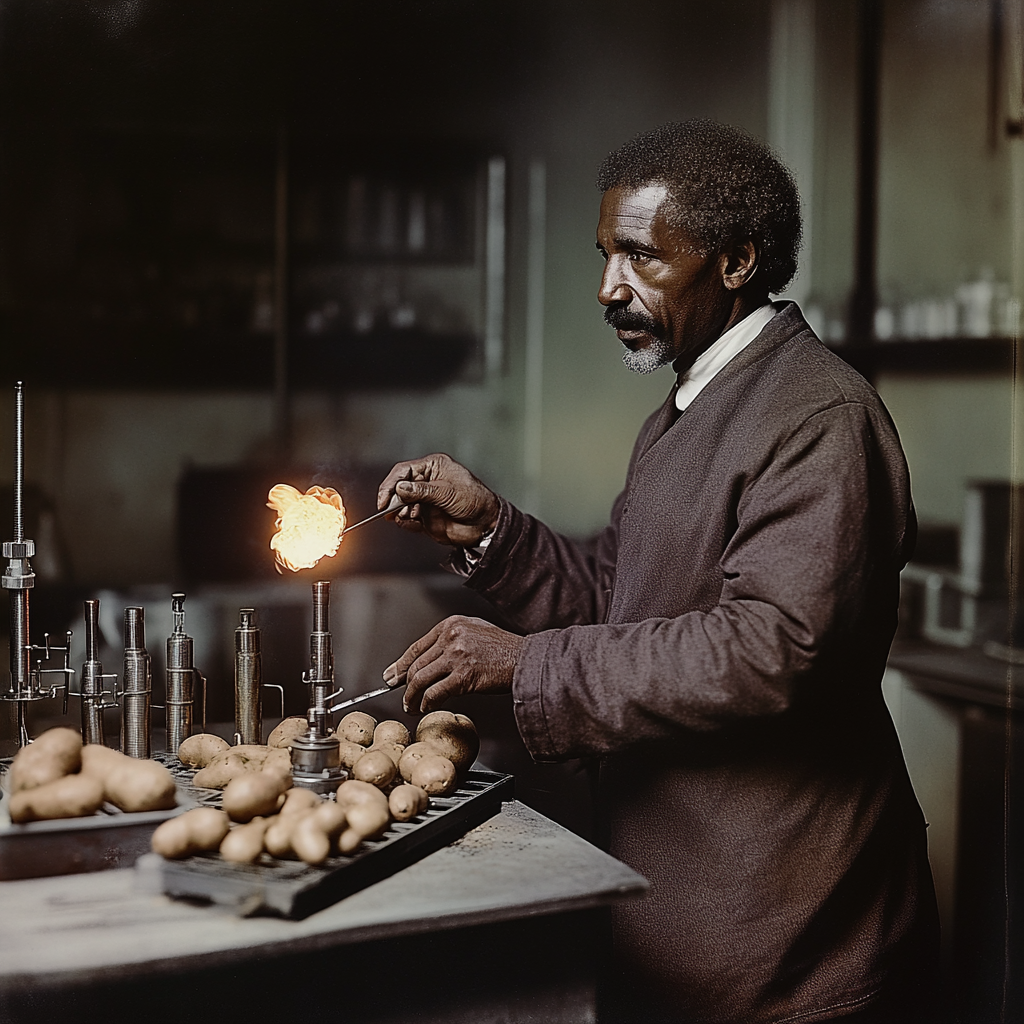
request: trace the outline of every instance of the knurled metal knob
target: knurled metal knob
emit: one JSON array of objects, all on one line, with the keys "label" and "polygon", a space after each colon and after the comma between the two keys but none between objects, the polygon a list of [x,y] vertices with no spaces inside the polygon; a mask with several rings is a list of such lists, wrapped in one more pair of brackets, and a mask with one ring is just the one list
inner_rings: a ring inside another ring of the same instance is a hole
[{"label": "knurled metal knob", "polygon": [[7,541],[3,543],[2,553],[4,558],[14,558],[18,559],[35,557],[35,546],[34,541],[29,538],[21,542]]}]

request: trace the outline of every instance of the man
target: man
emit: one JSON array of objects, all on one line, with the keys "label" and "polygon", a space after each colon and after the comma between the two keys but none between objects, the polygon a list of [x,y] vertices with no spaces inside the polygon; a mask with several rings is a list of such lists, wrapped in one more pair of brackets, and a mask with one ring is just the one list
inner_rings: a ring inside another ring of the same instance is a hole
[{"label": "man", "polygon": [[646,372],[671,363],[679,378],[668,399],[641,429],[609,527],[590,543],[571,542],[520,512],[443,454],[397,465],[381,485],[380,508],[396,494],[407,504],[398,521],[453,546],[469,586],[488,597],[526,636],[464,617],[443,621],[384,672],[389,684],[406,683],[407,707],[427,712],[457,693],[512,691],[519,730],[537,760],[600,756],[599,802],[607,822],[610,852],[651,880],[649,896],[613,911],[613,998],[605,1008],[608,1019],[639,1022],[904,1021],[923,1011],[938,931],[922,821],[879,685],[896,623],[899,575],[916,536],[907,467],[892,423],[871,386],[817,340],[793,303],[769,304],[794,274],[800,231],[797,192],[790,176],[767,148],[737,129],[698,120],[663,126],[630,142],[606,160],[597,183],[603,194],[596,243],[606,262],[598,296],[634,370]]}]

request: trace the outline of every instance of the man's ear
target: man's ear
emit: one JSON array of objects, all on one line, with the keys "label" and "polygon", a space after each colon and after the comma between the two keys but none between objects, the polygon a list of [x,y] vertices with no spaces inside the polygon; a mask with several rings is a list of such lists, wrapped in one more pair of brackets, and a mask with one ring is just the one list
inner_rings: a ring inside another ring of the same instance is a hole
[{"label": "man's ear", "polygon": [[720,258],[720,265],[724,287],[730,290],[737,290],[749,283],[756,273],[759,263],[759,254],[753,240],[748,240],[737,244],[728,252],[722,254]]}]

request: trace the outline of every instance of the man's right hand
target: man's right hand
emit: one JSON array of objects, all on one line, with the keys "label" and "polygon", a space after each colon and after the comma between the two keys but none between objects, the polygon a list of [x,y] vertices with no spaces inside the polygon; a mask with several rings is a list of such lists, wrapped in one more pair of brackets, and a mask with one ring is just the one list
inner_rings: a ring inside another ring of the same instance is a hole
[{"label": "man's right hand", "polygon": [[437,542],[455,546],[471,546],[479,543],[484,534],[496,525],[500,506],[498,497],[464,467],[445,454],[433,454],[420,459],[396,464],[381,484],[378,492],[377,507],[382,510],[387,507],[395,494],[405,505],[393,517],[402,528],[426,533]]}]

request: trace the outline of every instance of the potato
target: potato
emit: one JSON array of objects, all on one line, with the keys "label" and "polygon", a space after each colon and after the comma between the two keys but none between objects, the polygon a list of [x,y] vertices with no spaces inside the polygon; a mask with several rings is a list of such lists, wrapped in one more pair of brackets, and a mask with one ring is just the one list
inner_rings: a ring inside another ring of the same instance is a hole
[{"label": "potato", "polygon": [[307,816],[313,813],[314,808],[306,807],[294,810],[289,815],[279,814],[272,818],[263,838],[264,847],[269,854],[277,858],[293,857],[292,837],[298,822]]},{"label": "potato", "polygon": [[329,854],[334,839],[347,825],[347,815],[345,809],[332,802],[325,802],[319,807],[298,819],[292,829],[291,842],[292,849],[305,862],[312,865],[322,864]]},{"label": "potato", "polygon": [[310,790],[297,787],[292,787],[286,791],[284,802],[278,814],[284,816],[295,813],[313,810],[323,802],[319,795]]},{"label": "potato", "polygon": [[360,781],[367,782],[380,788],[387,786],[394,778],[397,771],[397,767],[394,761],[385,752],[378,750],[369,750],[355,764],[352,771],[353,779]]},{"label": "potato", "polygon": [[292,769],[292,764],[290,752],[290,748],[273,748],[263,762],[261,770],[264,772],[275,772],[286,775],[290,777]]},{"label": "potato", "polygon": [[374,805],[387,812],[387,798],[377,787],[363,781],[355,780],[347,780],[340,785],[336,793],[336,802],[347,810],[362,803]]},{"label": "potato", "polygon": [[259,859],[263,851],[264,838],[272,819],[257,817],[250,822],[231,829],[220,844],[220,854],[226,860],[238,863],[253,863]]},{"label": "potato", "polygon": [[27,746],[20,749],[13,760],[8,776],[8,785],[11,794],[43,785],[78,771],[81,765],[82,737],[73,728],[60,727],[47,730]]},{"label": "potato", "polygon": [[339,739],[346,739],[360,744],[365,747],[369,747],[373,741],[374,731],[377,724],[373,717],[363,712],[353,711],[343,717],[335,731]]},{"label": "potato", "polygon": [[276,813],[284,803],[284,794],[291,782],[275,772],[261,772],[246,773],[233,779],[225,787],[222,803],[223,809],[234,822],[247,823],[255,817],[263,817]]},{"label": "potato", "polygon": [[410,745],[410,734],[405,725],[395,720],[387,720],[378,724],[374,730],[373,739],[373,745],[394,744],[404,747]]},{"label": "potato", "polygon": [[340,752],[341,764],[349,769],[353,768],[355,763],[363,756],[367,753],[367,748],[360,744],[350,740],[340,739]]},{"label": "potato", "polygon": [[229,818],[223,811],[208,807],[199,807],[162,823],[153,834],[151,841],[152,849],[167,859],[175,859],[197,852],[217,849],[229,831]]},{"label": "potato", "polygon": [[382,809],[378,804],[368,802],[358,803],[346,808],[347,826],[338,837],[337,846],[340,852],[347,855],[353,853],[364,839],[378,836],[384,832],[390,823],[390,813],[386,807]]},{"label": "potato", "polygon": [[390,813],[386,805],[383,809],[376,804],[362,803],[345,809],[348,828],[357,832],[364,838],[368,838],[377,836],[384,832],[390,823]]},{"label": "potato", "polygon": [[394,763],[396,766],[400,763],[401,756],[406,748],[398,744],[386,742],[379,743],[375,740],[374,744],[369,749],[370,752],[377,751],[381,751],[387,755]]},{"label": "potato", "polygon": [[391,815],[397,821],[407,821],[424,811],[430,803],[427,793],[419,787],[408,784],[398,785],[390,794],[388,800]]},{"label": "potato", "polygon": [[423,742],[416,742],[407,747],[401,756],[398,767],[402,777],[407,782],[411,782],[414,768],[419,759],[426,755],[439,753],[439,751],[430,744]]},{"label": "potato", "polygon": [[479,739],[475,725],[466,716],[445,711],[435,711],[424,716],[417,726],[416,737],[417,742],[429,742],[441,754],[454,764],[458,773],[467,770],[474,762],[479,752]]},{"label": "potato", "polygon": [[193,844],[197,850],[210,850],[218,848],[221,842],[228,832],[230,827],[228,815],[223,811],[210,807],[199,807],[184,813],[179,819],[185,819],[189,822]]},{"label": "potato", "polygon": [[79,773],[67,775],[44,784],[21,790],[10,797],[8,809],[12,822],[16,823],[63,818],[81,817],[93,814],[98,810],[104,799],[104,785],[95,777]]},{"label": "potato", "polygon": [[252,761],[230,749],[213,758],[209,765],[197,772],[192,781],[193,786],[211,788],[224,788],[233,778],[252,772],[261,771],[261,762]]},{"label": "potato", "polygon": [[319,807],[315,808],[313,813],[317,826],[321,828],[330,836],[336,836],[347,825],[347,813],[344,807],[332,801],[322,801]]},{"label": "potato", "polygon": [[282,720],[272,732],[268,738],[268,745],[273,748],[290,747],[293,739],[308,732],[308,722],[304,716],[292,716]]},{"label": "potato", "polygon": [[457,775],[453,763],[447,758],[439,754],[427,754],[418,760],[413,770],[411,780],[412,784],[421,788],[429,795],[443,795],[452,791],[456,787]]},{"label": "potato", "polygon": [[187,737],[180,745],[177,752],[178,759],[187,765],[200,768],[206,767],[216,755],[230,748],[228,742],[220,737],[205,733],[199,733]]},{"label": "potato", "polygon": [[231,751],[241,755],[252,761],[262,764],[266,761],[272,750],[281,748],[274,748],[269,745],[255,744],[240,744],[230,747]]},{"label": "potato", "polygon": [[110,770],[103,781],[104,794],[106,799],[125,812],[138,812],[173,808],[176,804],[177,791],[173,776],[164,766],[155,761],[126,758],[129,763],[117,765]]},{"label": "potato", "polygon": [[86,744],[81,751],[81,772],[95,777],[103,781],[112,768],[129,763],[133,760],[120,752],[99,744]]}]

